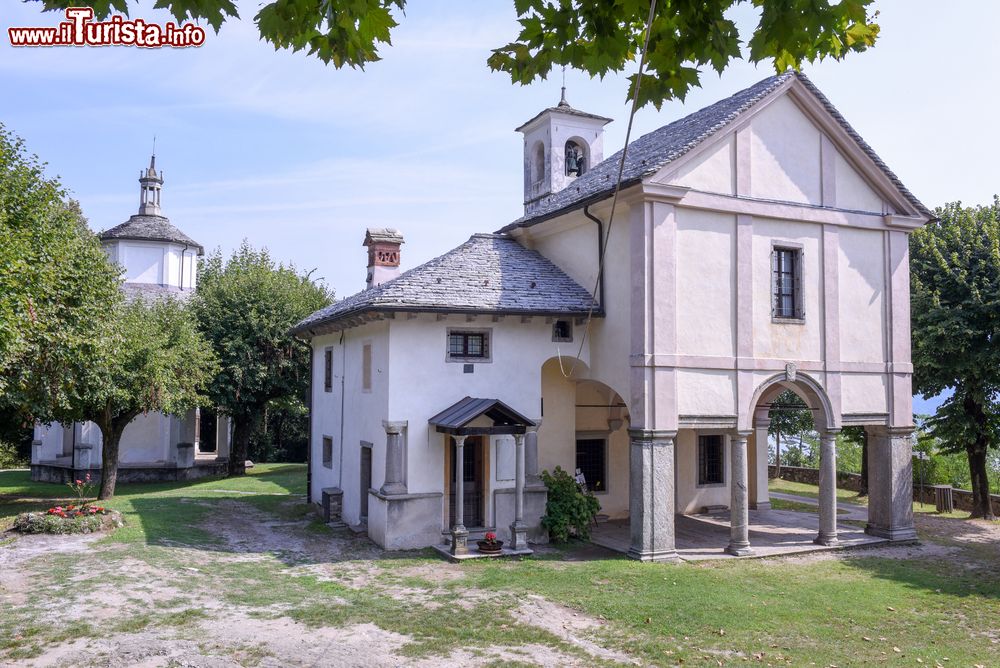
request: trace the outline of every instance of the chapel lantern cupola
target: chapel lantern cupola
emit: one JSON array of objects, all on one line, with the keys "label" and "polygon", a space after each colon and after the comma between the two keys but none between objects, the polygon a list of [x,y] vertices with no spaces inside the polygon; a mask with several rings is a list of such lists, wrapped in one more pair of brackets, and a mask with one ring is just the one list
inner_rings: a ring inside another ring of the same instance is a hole
[{"label": "chapel lantern cupola", "polygon": [[603,127],[613,119],[577,110],[570,106],[566,99],[564,86],[558,106],[545,109],[515,130],[524,134],[524,197],[525,213],[530,214],[541,206],[547,197],[562,190],[603,160]]},{"label": "chapel lantern cupola", "polygon": [[155,152],[151,157],[149,167],[143,172],[141,170],[139,180],[141,188],[139,214],[146,215],[161,216],[160,201],[161,190],[164,182],[162,172],[158,173],[155,167]]}]

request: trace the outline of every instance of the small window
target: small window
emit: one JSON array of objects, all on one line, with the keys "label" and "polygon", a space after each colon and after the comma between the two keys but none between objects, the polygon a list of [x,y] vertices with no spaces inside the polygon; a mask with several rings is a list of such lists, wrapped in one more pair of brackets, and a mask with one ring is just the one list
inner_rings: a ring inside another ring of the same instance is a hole
[{"label": "small window", "polygon": [[363,354],[362,365],[362,387],[363,391],[370,391],[372,388],[372,343],[365,343],[363,346],[362,356]]},{"label": "small window", "polygon": [[584,174],[587,168],[587,162],[585,149],[575,141],[570,140],[566,142],[564,149],[564,154],[565,172],[566,176],[580,176]]},{"label": "small window", "polygon": [[772,313],[774,318],[783,319],[803,319],[801,280],[802,268],[802,253],[800,249],[775,247],[772,252]]},{"label": "small window", "polygon": [[568,320],[557,320],[553,325],[552,341],[557,342],[572,342],[573,338],[573,333],[572,322]]},{"label": "small window", "polygon": [[328,348],[324,352],[324,388],[325,392],[332,392],[332,368],[333,350]]},{"label": "small window", "polygon": [[606,458],[606,440],[602,438],[576,439],[576,469],[577,481],[584,483],[589,491],[600,492],[607,491]]},{"label": "small window", "polygon": [[473,362],[480,361],[490,361],[490,331],[479,330],[471,331],[449,330],[448,337],[447,357],[449,361]]},{"label": "small window", "polygon": [[322,462],[324,467],[328,468],[332,468],[333,454],[333,442],[332,437],[324,436],[322,440],[323,451],[322,452]]},{"label": "small window", "polygon": [[699,435],[698,440],[698,485],[715,485],[724,483],[723,437],[719,435]]}]

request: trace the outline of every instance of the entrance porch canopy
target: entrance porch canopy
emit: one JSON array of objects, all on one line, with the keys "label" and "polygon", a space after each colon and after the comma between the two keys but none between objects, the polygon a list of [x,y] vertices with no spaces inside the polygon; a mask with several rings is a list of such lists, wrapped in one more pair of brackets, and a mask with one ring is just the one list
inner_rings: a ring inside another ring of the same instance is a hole
[{"label": "entrance porch canopy", "polygon": [[[528,428],[535,426],[533,421],[518,413],[498,399],[474,398],[468,396],[429,419],[429,423],[435,426],[437,432],[455,435],[482,435],[525,434]],[[485,416],[493,421],[493,427],[472,427],[466,426],[481,416]]]}]

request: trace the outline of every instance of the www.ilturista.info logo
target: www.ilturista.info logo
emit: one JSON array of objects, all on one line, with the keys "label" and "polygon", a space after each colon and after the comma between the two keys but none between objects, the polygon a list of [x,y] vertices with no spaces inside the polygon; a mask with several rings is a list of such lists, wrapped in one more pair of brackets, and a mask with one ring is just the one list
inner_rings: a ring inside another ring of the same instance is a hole
[{"label": "www.ilturista.info logo", "polygon": [[106,21],[93,22],[94,12],[91,7],[72,7],[65,10],[66,20],[53,27],[8,27],[8,34],[11,45],[17,47],[66,46],[135,46],[148,48],[201,46],[205,40],[205,29],[191,23],[180,25],[171,22],[161,25],[138,19],[131,20],[116,14]]}]

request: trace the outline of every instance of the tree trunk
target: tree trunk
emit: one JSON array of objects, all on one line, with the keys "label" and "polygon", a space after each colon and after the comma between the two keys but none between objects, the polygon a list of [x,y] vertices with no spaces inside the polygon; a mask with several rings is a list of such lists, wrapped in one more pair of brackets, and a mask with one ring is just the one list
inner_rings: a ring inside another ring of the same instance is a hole
[{"label": "tree trunk", "polygon": [[98,499],[105,500],[112,498],[115,492],[118,470],[120,440],[125,426],[119,426],[112,421],[108,423],[98,423],[102,436],[102,479]]},{"label": "tree trunk", "polygon": [[970,468],[972,490],[973,494],[973,507],[971,513],[971,518],[981,518],[991,520],[996,519],[992,509],[987,472],[986,448],[977,440],[976,444],[967,451]]},{"label": "tree trunk", "polygon": [[781,432],[777,430],[775,434],[776,440],[776,446],[775,469],[775,478],[780,479],[781,475],[780,443]]},{"label": "tree trunk", "polygon": [[246,470],[245,464],[247,458],[250,438],[253,428],[253,422],[248,416],[233,416],[234,429],[233,432],[233,441],[229,461],[228,476],[237,476],[244,475]]},{"label": "tree trunk", "polygon": [[862,429],[862,446],[861,461],[860,486],[858,496],[863,497],[868,495],[868,455],[869,441],[867,429]]}]

